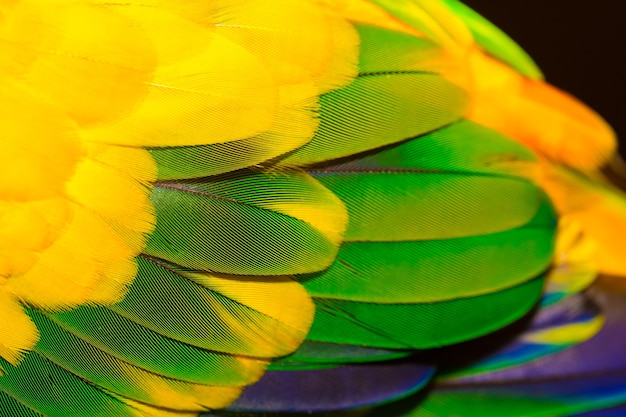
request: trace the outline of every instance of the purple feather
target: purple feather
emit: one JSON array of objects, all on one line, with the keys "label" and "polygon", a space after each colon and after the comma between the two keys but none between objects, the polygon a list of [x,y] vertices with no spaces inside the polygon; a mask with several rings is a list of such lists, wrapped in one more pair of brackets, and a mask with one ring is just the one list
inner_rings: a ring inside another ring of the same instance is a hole
[{"label": "purple feather", "polygon": [[417,391],[427,383],[434,373],[434,367],[405,360],[372,364],[348,365],[324,369],[296,371],[268,371],[259,382],[245,389],[241,397],[228,408],[232,411],[289,412],[299,412],[303,413],[350,409],[384,403],[404,397]]}]

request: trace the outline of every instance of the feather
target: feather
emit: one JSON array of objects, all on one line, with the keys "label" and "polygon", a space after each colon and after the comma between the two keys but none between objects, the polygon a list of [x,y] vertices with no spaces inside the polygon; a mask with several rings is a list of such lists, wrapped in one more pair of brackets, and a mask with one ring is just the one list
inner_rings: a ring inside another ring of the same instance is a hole
[{"label": "feather", "polygon": [[[54,397],[39,397],[23,383],[23,378],[41,381],[41,372],[53,372],[61,377],[62,392],[57,395],[77,397],[74,401],[89,402],[92,395],[96,398],[84,413],[106,413],[112,415],[135,415],[133,400],[154,406],[198,411],[226,406],[238,396],[243,386],[256,382],[261,376],[269,357],[283,355],[295,349],[306,335],[313,313],[308,296],[300,286],[285,278],[276,280],[270,285],[252,280],[248,283],[237,280],[180,270],[163,262],[148,258],[139,258],[139,273],[123,302],[107,307],[83,307],[70,311],[52,314],[30,309],[29,315],[40,331],[41,340],[30,355],[32,360],[11,368],[3,364],[6,378],[0,378],[0,386],[33,409],[45,413],[61,413],[65,410],[83,410],[71,401],[66,408],[56,407]],[[276,298],[276,290],[294,302],[291,307],[283,302],[279,307],[270,300]],[[165,298],[170,304],[164,309],[162,302]]]},{"label": "feather", "polygon": [[621,275],[619,228],[623,223],[623,196],[599,170],[615,151],[614,135],[604,121],[577,101],[545,83],[532,60],[507,36],[457,0],[130,0],[126,1],[20,0],[0,4],[0,105],[9,110],[0,116],[0,414],[20,416],[109,416],[156,417],[310,415],[326,416],[559,415],[593,412],[603,408],[613,416],[626,400],[624,361],[624,299],[613,292],[589,287],[598,271]]},{"label": "feather", "polygon": [[[359,73],[349,86],[320,96],[320,126],[311,141],[283,158],[280,163],[288,166],[305,165],[350,155],[402,141],[437,129],[460,119],[469,104],[465,92],[442,75],[446,65],[443,52],[426,40],[369,26],[357,26],[362,42],[360,49]],[[388,44],[394,45],[392,52],[396,58],[388,60],[386,49]]]},{"label": "feather", "polygon": [[453,12],[456,16],[463,20],[472,34],[476,43],[486,52],[490,55],[513,67],[519,73],[531,79],[542,79],[543,75],[540,70],[530,56],[502,31],[462,2],[458,0],[442,0]]},{"label": "feather", "polygon": [[443,2],[430,0],[419,0],[415,1],[405,0],[396,1],[382,0],[373,0],[373,2],[413,27],[430,39],[447,47],[458,46],[462,47],[471,44],[472,38],[468,28],[446,6]]},{"label": "feather", "polygon": [[547,169],[545,174],[541,181],[545,190],[549,193],[557,209],[563,217],[584,226],[584,234],[595,246],[594,260],[599,271],[608,275],[625,276],[625,271],[621,256],[621,232],[626,225],[626,200],[623,192],[601,177],[594,179],[574,170],[557,166],[552,166]]},{"label": "feather", "polygon": [[[517,163],[521,166],[526,162],[531,165],[529,156],[524,149],[518,155],[516,145],[506,150],[506,143],[495,145],[487,141],[493,133],[470,125],[459,124],[424,137],[347,162],[310,169],[313,175],[345,203],[350,220],[345,235],[345,241],[401,241],[446,239],[486,234],[508,230],[528,222],[537,212],[543,198],[541,191],[528,181],[506,174],[507,162],[499,163],[498,158],[509,158],[511,167]],[[473,150],[469,144],[474,139],[483,142]],[[494,195],[498,195],[502,198],[494,203]],[[464,156],[455,161],[454,154]],[[424,204],[418,211],[414,208],[419,204]]]},{"label": "feather", "polygon": [[317,91],[309,84],[296,84],[298,85],[280,86],[278,94],[278,110],[273,127],[256,135],[222,143],[203,144],[192,146],[166,147],[149,147],[150,153],[157,163],[159,180],[165,180],[197,178],[220,174],[256,165],[297,148],[308,141],[318,126],[318,121],[312,117],[318,108],[316,97]]},{"label": "feather", "polygon": [[616,406],[618,407],[605,408],[607,409],[593,411],[580,414],[578,414],[574,417],[619,417],[623,415],[626,411],[626,406]]},{"label": "feather", "polygon": [[[469,115],[471,120],[495,129],[525,144],[554,163],[567,165],[585,172],[592,172],[609,161],[616,148],[616,143],[614,133],[608,124],[596,114],[574,98],[542,81],[525,78],[506,65],[480,52],[472,54],[470,62],[477,77],[473,96],[474,105]],[[499,96],[498,91],[509,91],[505,98]]]},{"label": "feather", "polygon": [[334,365],[338,364],[378,362],[402,358],[412,355],[414,351],[408,350],[384,349],[353,345],[328,343],[305,340],[296,351],[289,355],[281,358],[276,359],[269,365],[268,369],[273,370],[283,370],[314,369],[318,366]]},{"label": "feather", "polygon": [[[492,132],[468,122],[462,122],[426,136],[340,161],[310,168],[310,172],[345,203],[350,218],[344,240],[334,264],[326,271],[297,278],[315,299],[317,313],[308,338],[312,341],[389,348],[429,348],[462,341],[499,327],[523,315],[536,301],[534,294],[541,286],[541,279],[530,280],[541,274],[551,260],[554,225],[553,211],[542,194],[530,181],[513,174],[529,170],[534,158],[522,148]],[[513,274],[492,265],[502,256],[507,256]],[[461,277],[469,273],[477,278],[463,284]],[[494,205],[493,201],[501,197],[503,205]],[[474,307],[483,304],[489,305],[491,310]],[[438,317],[448,317],[444,324]]]},{"label": "feather", "polygon": [[[495,330],[519,318],[534,305],[541,293],[544,280],[540,277],[496,293],[435,303],[413,304],[379,304],[327,299],[316,299],[316,318],[307,338],[310,340],[334,342],[341,341],[351,344],[403,349],[410,348],[430,348],[463,341]],[[448,317],[444,323],[439,317]]]},{"label": "feather", "polygon": [[332,262],[345,227],[346,217],[341,201],[305,173],[256,173],[243,171],[220,177],[186,181],[156,183],[151,198],[157,213],[157,226],[147,243],[145,253],[174,262],[189,268],[235,274],[281,275],[308,272],[322,269]]},{"label": "feather", "polygon": [[[459,369],[455,367],[453,357],[442,360],[451,371],[441,373],[440,380],[444,381],[461,380],[489,380],[488,373],[526,363],[571,347],[587,340],[596,334],[604,324],[604,320],[598,308],[589,300],[580,294],[578,294],[551,306],[542,307],[530,318],[531,322],[527,324],[523,321],[513,328],[505,329],[499,333],[488,336],[479,341],[471,342],[464,349],[465,356],[461,362],[473,362]],[[491,350],[488,346],[492,342],[496,347],[497,351],[486,356],[486,352]],[[477,357],[484,357],[484,359],[472,360],[474,348]],[[522,335],[518,327],[525,327]],[[514,334],[514,340],[506,342]]]},{"label": "feather", "polygon": [[337,410],[352,409],[391,401],[407,396],[423,387],[430,379],[434,372],[434,367],[409,361],[399,362],[395,361],[382,364],[350,365],[313,370],[281,371],[267,372],[259,382],[248,389],[228,408],[234,411],[303,412],[319,412]]},{"label": "feather", "polygon": [[624,339],[621,330],[625,316],[623,297],[609,293],[595,291],[592,298],[600,304],[603,313],[607,315],[607,323],[596,336],[583,343],[517,367],[442,383],[417,407],[405,404],[395,410],[390,409],[377,411],[382,416],[423,416],[446,415],[473,416],[478,415],[500,415],[504,413],[511,416],[564,416],[575,415],[591,410],[618,405],[625,400],[624,382],[625,378],[623,359]]}]

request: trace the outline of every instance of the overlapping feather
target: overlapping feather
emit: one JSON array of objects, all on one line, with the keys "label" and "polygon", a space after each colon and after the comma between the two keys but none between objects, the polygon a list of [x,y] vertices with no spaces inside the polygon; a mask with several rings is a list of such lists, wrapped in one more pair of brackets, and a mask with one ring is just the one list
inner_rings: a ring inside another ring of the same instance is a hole
[{"label": "overlapping feather", "polygon": [[[37,60],[39,53],[54,64],[32,68],[32,82],[43,86],[40,92],[81,123],[80,137],[89,144],[88,159],[79,166],[80,175],[63,187],[81,203],[106,216],[105,225],[131,248],[106,267],[119,276],[122,262],[134,265],[131,276],[117,285],[126,298],[107,296],[112,290],[100,284],[87,305],[60,301],[61,309],[30,300],[75,297],[69,285],[28,288],[23,277],[13,277],[2,287],[30,303],[23,308],[39,331],[39,343],[30,342],[20,364],[1,362],[2,410],[16,410],[17,415],[134,415],[166,416],[181,412],[192,414],[230,404],[245,386],[258,381],[271,358],[296,350],[310,329],[314,307],[304,288],[289,279],[290,274],[316,271],[331,263],[345,228],[346,216],[342,202],[304,172],[234,171],[254,165],[298,147],[310,139],[317,127],[318,95],[346,85],[355,73],[357,34],[351,26],[316,2],[282,3],[278,14],[260,13],[271,2],[251,0],[205,3],[159,0],[145,2],[57,2],[49,7],[32,0],[3,7],[8,16],[59,36],[41,40],[29,37],[19,40]],[[0,342],[4,357],[12,358],[13,337],[2,329]],[[60,84],[50,82],[53,65],[71,72]],[[102,84],[95,90],[87,82],[95,77],[125,80],[117,85]],[[83,221],[81,232],[97,241],[95,224]],[[152,217],[129,217],[144,204]],[[100,239],[98,251],[111,257],[108,241]],[[52,254],[65,265],[79,260]],[[74,252],[95,250],[75,242]],[[91,38],[81,39],[79,32],[90,27]],[[155,229],[149,237],[130,234]],[[58,56],[48,52],[67,44]],[[154,161],[140,147],[148,146]],[[43,187],[57,186],[50,179]],[[205,162],[196,164],[199,152]],[[73,267],[85,271],[85,263]],[[119,203],[106,205],[118,197]]]},{"label": "overlapping feather", "polygon": [[[600,375],[594,380],[608,391],[590,390],[584,377],[555,387],[543,398],[531,381],[509,389],[468,385],[493,378],[563,375],[560,363],[606,343],[607,331],[576,347],[599,329],[602,319],[579,292],[593,279],[593,254],[577,234],[592,231],[585,216],[572,215],[567,169],[550,166],[563,163],[593,179],[614,148],[610,130],[596,116],[542,82],[539,71],[521,49],[482,18],[455,0],[303,0],[129,1],[125,2],[24,0],[0,6],[0,51],[1,99],[17,109],[17,118],[0,117],[0,128],[11,133],[0,181],[1,213],[21,227],[0,226],[0,254],[9,261],[0,290],[0,311],[22,330],[15,338],[5,319],[0,325],[0,409],[21,416],[190,416],[231,405],[225,415],[265,413],[319,413],[375,406],[410,396],[428,385],[439,362],[446,371],[415,410],[415,395],[397,408],[373,409],[381,415],[431,415],[475,409],[481,416],[518,406],[522,413],[582,412],[623,402],[623,375]],[[492,336],[494,354],[459,370],[440,351],[414,352],[479,338],[524,316],[525,320]],[[69,270],[58,279],[39,282],[21,271],[32,266],[31,255],[56,238],[63,250],[48,250],[48,277]],[[602,196],[612,214],[622,220],[618,191],[587,184],[587,178],[571,187],[576,193]],[[555,261],[556,214],[543,186],[570,224],[562,223]],[[623,314],[605,302],[610,326],[623,327]],[[51,149],[58,168],[42,152],[51,133],[58,147]],[[25,165],[46,167],[14,183]],[[46,136],[25,122],[34,118],[45,121]],[[534,121],[545,115],[550,143]],[[589,134],[600,136],[587,156],[584,151]],[[84,281],[77,280],[80,271],[93,271]],[[25,224],[37,239],[24,239]],[[66,254],[87,253],[83,262]],[[596,371],[607,364],[601,361],[588,365]],[[28,155],[16,166],[13,156]],[[502,334],[514,334],[502,345]],[[18,140],[33,137],[28,146]]]},{"label": "overlapping feather", "polygon": [[[513,178],[517,175],[545,184],[541,169],[530,168],[531,164],[511,148],[497,155],[498,147],[510,142],[468,122],[463,122],[440,130],[433,134],[413,140],[411,136],[407,136],[408,141],[404,144],[367,152],[362,154],[309,168],[312,173],[344,201],[350,217],[345,241],[340,250],[336,261],[330,269],[321,273],[303,276],[299,278],[316,299],[317,315],[307,343],[290,358],[285,358],[274,365],[275,369],[299,369],[301,381],[306,381],[310,369],[322,368],[325,360],[327,365],[341,363],[341,355],[348,362],[378,360],[395,357],[391,348],[428,347],[407,343],[406,338],[428,335],[423,326],[423,317],[411,310],[405,323],[400,307],[408,311],[408,297],[428,297],[429,291],[440,290],[442,295],[455,299],[455,291],[462,291],[464,283],[487,284],[484,280],[468,279],[458,284],[454,281],[448,286],[439,287],[438,280],[447,276],[477,277],[481,275],[472,263],[458,265],[458,272],[454,272],[455,262],[446,262],[441,241],[418,241],[418,243],[434,245],[432,267],[427,262],[430,258],[415,250],[406,250],[407,256],[403,259],[401,245],[407,245],[415,232],[412,227],[411,218],[423,219],[414,223],[426,239],[431,238],[457,240],[448,235],[427,235],[434,230],[449,230],[458,233],[462,230],[462,220],[468,209],[453,216],[430,214],[429,209],[436,213],[441,206],[423,198],[424,187],[410,189],[400,179],[384,181],[393,176],[401,178],[413,176],[417,179],[448,172],[440,170],[444,166],[450,170],[461,170],[466,176],[478,173],[494,175],[493,165],[503,161],[516,161],[498,173],[500,178]],[[472,372],[495,372],[500,368],[525,369],[523,364],[538,361],[548,364],[551,359],[539,359],[545,356],[552,358],[556,352],[574,352],[569,348],[593,336],[602,325],[603,320],[592,307],[587,307],[582,296],[569,296],[585,288],[593,280],[595,259],[591,249],[593,245],[586,233],[587,224],[567,216],[561,227],[561,238],[547,291],[542,298],[542,306],[529,331],[510,344],[506,345],[486,360],[460,370],[466,375]],[[589,138],[587,133],[598,132],[598,153],[588,155],[590,162],[584,162],[583,155],[572,148],[571,156],[565,155],[565,161],[579,161],[582,167],[597,163],[606,155],[606,144],[613,141],[600,121],[577,104],[564,99],[537,80],[532,88],[538,91],[545,88],[546,92],[534,96],[531,100],[544,101],[540,106],[553,106],[560,102],[566,106],[565,116],[557,114],[551,120],[552,126],[545,134],[547,139],[552,134],[557,143],[576,129],[585,133],[577,135],[580,144]],[[480,46],[534,79],[540,78],[540,74],[534,65],[521,50],[470,10],[449,2],[477,35]],[[404,405],[397,408],[374,410],[374,415],[442,415],[471,413],[476,404],[460,401],[450,408],[445,405],[439,407],[437,394],[425,393],[426,401],[422,404],[417,396],[417,407],[412,411]],[[476,415],[502,415],[508,413],[513,403],[506,403],[506,396],[496,390],[484,393]],[[426,19],[413,26],[436,45],[441,45],[447,52],[464,44],[457,38],[430,25]],[[468,309],[457,310],[458,318],[451,314],[439,313],[433,323],[442,334],[460,336],[468,329],[455,328],[451,331],[444,326],[457,322],[467,325],[471,320]],[[386,10],[396,14],[402,21],[410,23],[428,9],[427,1],[397,4],[383,4]],[[532,398],[525,403],[520,415],[531,410],[549,414],[557,409],[549,404],[564,404],[559,399],[542,401]],[[282,398],[280,393],[269,390],[257,393],[257,412],[277,411],[263,403],[262,399],[272,402],[274,397]],[[537,233],[543,228],[546,233],[554,233],[554,225],[549,214],[543,221],[527,223],[529,232]],[[527,134],[528,130],[521,129],[521,136],[513,135],[523,143],[532,144],[526,138],[537,141],[537,151],[542,152],[543,141],[541,132],[537,131]],[[432,203],[425,206],[425,213],[411,213],[409,207],[417,207],[407,202],[404,215],[390,209],[400,208],[402,214],[403,202],[411,198]],[[513,114],[505,107],[501,110],[493,100],[490,106],[504,117],[513,117],[532,125],[532,118],[540,115]],[[308,412],[316,408],[312,405],[306,405],[306,401],[297,402],[302,398],[295,392],[289,396],[292,411]],[[494,152],[491,163],[485,161],[491,158],[471,148],[470,137],[480,144],[487,143],[492,146],[489,150]],[[419,280],[407,281],[406,276],[419,277],[424,270],[425,286],[416,292],[406,285],[418,285]],[[551,249],[546,248],[544,253],[548,256],[541,261],[537,258],[527,260],[535,263],[537,272],[541,271],[552,254]],[[410,151],[412,145],[423,152],[422,166],[410,165],[411,157],[420,153]],[[511,251],[497,259],[515,259],[514,252],[529,254],[528,249],[512,246]],[[551,238],[529,235],[528,240],[535,251],[537,242],[549,242]],[[478,248],[485,249],[488,235],[478,235],[473,243]],[[532,274],[516,263],[511,269],[528,279]],[[436,157],[450,154],[462,156],[451,165],[446,165],[444,157]],[[475,66],[474,75],[489,80],[490,72],[483,73]],[[441,153],[427,151],[430,137],[435,148],[440,147]],[[503,271],[495,270],[492,265],[489,270],[499,279],[503,279]],[[356,248],[360,246],[373,248],[358,255]],[[362,47],[361,63],[367,62],[366,48]],[[512,300],[532,300],[533,296],[523,295]],[[520,331],[519,324],[508,330],[513,335]],[[360,132],[365,121],[360,119],[355,132]],[[361,349],[359,345],[378,346],[378,349]],[[411,39],[405,30],[401,36],[397,35],[398,43],[402,37]],[[583,242],[579,239],[580,223],[585,237]],[[446,221],[455,221],[454,227],[445,228]],[[480,223],[477,218],[469,224],[478,228]],[[447,192],[444,198],[454,198],[455,192]],[[481,163],[475,163],[472,151],[483,158],[476,158]],[[413,328],[411,320],[421,323],[421,327]],[[483,324],[490,322],[482,317],[475,322]],[[415,254],[418,261],[413,264],[409,254]],[[503,251],[508,246],[501,244],[493,244]],[[393,262],[399,262],[404,269],[394,268]],[[531,305],[527,305],[519,310],[526,313]],[[446,382],[442,382],[439,389],[445,392]],[[502,210],[498,214],[512,215],[510,211]],[[546,367],[558,372],[559,365]],[[460,352],[462,348],[453,347],[450,352]],[[398,350],[396,355],[406,355],[406,351]],[[376,302],[366,305],[369,296]],[[512,242],[508,235],[502,242]],[[381,71],[392,78],[394,73]],[[469,95],[479,102],[483,98]],[[527,197],[521,201],[529,202],[534,200]],[[392,305],[398,299],[403,305]],[[504,290],[496,293],[504,298]],[[444,66],[435,66],[443,73]],[[497,221],[488,223],[496,228]],[[500,129],[505,132],[515,132],[515,130]],[[617,380],[611,382],[617,386],[621,383]],[[597,402],[593,406],[600,407],[603,403]],[[472,116],[473,120],[487,120]],[[485,33],[491,33],[490,38],[485,38]],[[386,125],[383,112],[382,126]],[[399,242],[394,246],[394,235]],[[377,120],[373,114],[368,120]],[[484,348],[482,343],[478,341],[477,346]],[[436,408],[429,402],[432,397]],[[423,139],[424,147],[418,148]],[[492,303],[476,303],[482,306]],[[351,348],[351,344],[357,345],[357,349]],[[434,220],[427,221],[429,214]],[[436,303],[429,306],[435,310]],[[487,209],[483,209],[482,214],[487,214]],[[488,286],[478,291],[487,291]],[[434,337],[438,344],[442,340]],[[559,396],[554,390],[551,395]],[[469,115],[477,114],[475,109]],[[394,50],[395,45],[387,48],[399,52]],[[556,106],[555,113],[561,111]],[[389,318],[384,314],[390,311]],[[474,197],[481,199],[475,192]],[[448,63],[448,68],[455,65]],[[575,119],[575,114],[582,116]],[[384,134],[375,133],[385,138]],[[561,406],[561,411],[568,406]],[[469,241],[468,248],[473,246]],[[369,29],[375,32],[379,29]]]}]

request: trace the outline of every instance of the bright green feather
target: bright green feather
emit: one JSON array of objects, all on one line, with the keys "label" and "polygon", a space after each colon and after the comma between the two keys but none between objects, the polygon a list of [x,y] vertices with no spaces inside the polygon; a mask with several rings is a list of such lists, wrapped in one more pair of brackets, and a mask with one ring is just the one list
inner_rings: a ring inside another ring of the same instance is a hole
[{"label": "bright green feather", "polygon": [[486,19],[470,8],[458,0],[442,0],[467,26],[472,33],[477,43],[488,53],[508,64],[525,76],[534,79],[542,79],[543,75],[541,71],[532,59],[521,47],[502,31]]},{"label": "bright green feather", "polygon": [[[487,293],[519,283],[542,272],[550,262],[553,246],[554,228],[548,224],[531,224],[516,229],[484,236],[453,239],[407,242],[357,242],[344,244],[331,268],[319,274],[304,275],[297,278],[314,297],[386,303],[431,302]],[[507,262],[495,262],[500,258]]]},{"label": "bright green feather", "polygon": [[[98,387],[84,382],[81,378],[58,366],[38,353],[32,351],[17,368],[0,359],[0,366],[7,370],[0,379],[0,388],[28,407],[44,415],[73,416],[105,415],[111,417],[138,417],[138,413],[127,406],[122,400]],[[46,384],[52,389],[41,390],[42,381],[50,381]]]},{"label": "bright green feather", "polygon": [[459,342],[483,335],[499,328],[517,319],[527,312],[540,297],[544,279],[538,278],[514,287],[491,294],[436,303],[412,304],[375,304],[326,299],[315,299],[317,310],[316,317],[308,339],[312,340],[389,348],[408,348],[425,349]]},{"label": "bright green feather", "polygon": [[467,97],[462,90],[443,78],[434,74],[409,72],[395,73],[382,72],[377,74],[362,74],[348,87],[327,94],[321,97],[321,107],[322,119],[317,133],[309,143],[287,156],[281,163],[288,165],[305,165],[358,153],[394,143],[426,133],[458,120],[464,111],[467,103]]},{"label": "bright green feather", "polygon": [[[243,384],[255,382],[252,378],[237,381],[227,372],[216,370],[224,376],[222,381],[214,374],[212,378],[219,386],[206,387],[207,383],[206,378],[202,385],[188,381],[166,377],[124,361],[92,345],[56,324],[35,310],[31,310],[30,315],[38,326],[44,341],[37,346],[37,352],[48,358],[59,366],[104,389],[129,398],[159,407],[171,406],[172,396],[187,397],[188,407],[195,403],[208,407],[214,406],[216,399],[234,397],[238,395]],[[197,391],[204,392],[201,404],[192,393]]]},{"label": "bright green feather", "polygon": [[466,92],[439,74],[446,66],[443,51],[431,42],[412,36],[365,25],[356,25],[362,40],[360,53],[359,76],[347,87],[320,96],[321,114],[320,125],[316,134],[310,142],[285,157],[280,163],[287,165],[305,165],[346,156],[377,148],[421,135],[445,126],[460,119],[469,105]]},{"label": "bright green feather", "polygon": [[298,172],[281,172],[258,173],[242,171],[233,174],[196,180],[164,182],[155,184],[151,197],[157,213],[157,225],[148,242],[144,253],[193,269],[245,275],[280,275],[309,272],[322,269],[332,262],[346,222],[346,215],[341,202],[330,192],[308,175]]}]

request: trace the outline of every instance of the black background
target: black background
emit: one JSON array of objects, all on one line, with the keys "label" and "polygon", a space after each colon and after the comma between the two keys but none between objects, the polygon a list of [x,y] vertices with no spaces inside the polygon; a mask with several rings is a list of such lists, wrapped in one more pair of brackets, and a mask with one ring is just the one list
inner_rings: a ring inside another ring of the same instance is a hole
[{"label": "black background", "polygon": [[494,23],[521,45],[534,59],[542,70],[548,81],[576,96],[603,116],[615,128],[621,143],[621,153],[626,155],[626,56],[626,0],[465,0],[464,2]]}]

